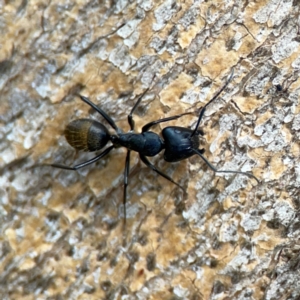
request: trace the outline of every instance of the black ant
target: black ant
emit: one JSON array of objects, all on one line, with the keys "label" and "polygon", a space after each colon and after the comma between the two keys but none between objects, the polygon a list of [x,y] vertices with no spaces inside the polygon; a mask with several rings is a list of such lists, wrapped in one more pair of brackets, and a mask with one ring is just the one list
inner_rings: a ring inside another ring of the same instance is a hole
[{"label": "black ant", "polygon": [[69,170],[76,170],[98,161],[110,152],[114,148],[121,147],[125,147],[127,151],[124,174],[124,187],[123,194],[124,218],[126,221],[126,212],[125,208],[130,164],[130,155],[131,151],[136,151],[145,165],[157,173],[177,186],[185,192],[184,188],[170,177],[155,167],[147,158],[156,155],[164,149],[164,160],[168,162],[175,162],[186,159],[196,154],[201,157],[211,170],[218,172],[240,174],[253,178],[259,183],[259,180],[253,175],[249,173],[239,171],[223,170],[217,170],[203,155],[205,149],[199,149],[200,142],[198,137],[204,135],[198,128],[207,106],[217,98],[230,82],[233,76],[233,71],[229,78],[217,94],[201,109],[196,126],[193,130],[185,127],[169,126],[162,130],[162,138],[157,134],[149,130],[155,125],[161,123],[177,119],[191,113],[184,113],[150,122],[143,126],[141,133],[134,133],[134,121],[132,116],[148,89],[140,96],[127,117],[130,128],[130,132],[124,133],[115,123],[111,117],[93,103],[85,96],[79,95],[82,101],[86,103],[99,113],[108,123],[115,130],[116,134],[110,134],[107,128],[101,123],[97,121],[89,119],[78,119],[71,122],[67,125],[64,133],[67,140],[70,145],[77,150],[90,151],[94,151],[102,149],[109,141],[113,144],[107,148],[101,153],[95,157],[87,161],[71,167],[58,164],[52,164],[49,166]]}]

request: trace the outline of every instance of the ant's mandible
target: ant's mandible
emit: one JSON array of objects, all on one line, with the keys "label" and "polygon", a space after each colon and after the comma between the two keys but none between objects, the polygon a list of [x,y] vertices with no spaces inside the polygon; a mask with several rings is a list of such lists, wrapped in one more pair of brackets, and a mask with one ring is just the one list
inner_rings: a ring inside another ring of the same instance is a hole
[{"label": "ant's mandible", "polygon": [[155,125],[161,123],[177,119],[191,113],[185,113],[165,118],[148,123],[142,127],[142,133],[134,133],[134,121],[132,116],[148,89],[140,96],[127,117],[130,128],[130,132],[124,133],[115,123],[111,117],[93,103],[86,97],[79,95],[82,101],[89,105],[100,114],[108,123],[115,130],[116,134],[110,134],[107,128],[100,122],[90,119],[78,119],[71,122],[67,125],[64,133],[67,140],[70,145],[77,150],[90,151],[96,151],[102,149],[110,141],[112,144],[101,153],[95,157],[87,161],[71,167],[58,164],[51,164],[52,167],[70,170],[77,170],[101,159],[113,149],[121,146],[127,148],[127,153],[125,162],[123,200],[124,210],[124,217],[126,221],[126,211],[125,207],[126,201],[130,163],[130,155],[131,151],[136,151],[145,165],[157,173],[177,186],[185,192],[184,188],[167,175],[155,167],[147,158],[156,155],[164,149],[164,160],[168,162],[176,162],[190,157],[196,154],[200,156],[211,170],[215,172],[241,174],[255,179],[259,184],[259,180],[254,175],[245,172],[228,170],[217,170],[203,155],[205,149],[199,149],[199,135],[204,135],[198,128],[207,106],[217,98],[230,82],[233,76],[233,71],[224,85],[214,97],[201,109],[196,126],[193,130],[185,127],[169,126],[162,130],[162,135],[163,139],[157,134],[149,130]]}]

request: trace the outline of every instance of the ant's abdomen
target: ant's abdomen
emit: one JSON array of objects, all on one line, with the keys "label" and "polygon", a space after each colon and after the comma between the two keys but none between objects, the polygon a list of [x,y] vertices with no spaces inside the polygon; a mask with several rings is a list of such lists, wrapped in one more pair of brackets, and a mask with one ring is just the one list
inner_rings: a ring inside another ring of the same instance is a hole
[{"label": "ant's abdomen", "polygon": [[102,124],[96,121],[88,119],[79,119],[73,121],[68,124],[66,128],[64,133],[67,140],[70,145],[77,150],[90,151],[95,151],[100,149],[104,147],[110,139],[110,135],[106,127]]}]

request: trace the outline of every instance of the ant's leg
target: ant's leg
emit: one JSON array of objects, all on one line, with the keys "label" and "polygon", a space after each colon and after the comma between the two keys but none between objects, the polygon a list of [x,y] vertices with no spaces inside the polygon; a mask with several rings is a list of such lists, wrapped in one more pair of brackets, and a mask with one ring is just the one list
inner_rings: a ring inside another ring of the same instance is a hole
[{"label": "ant's leg", "polygon": [[133,107],[127,118],[128,118],[128,122],[130,126],[130,129],[133,130],[134,130],[134,124],[135,126],[134,121],[132,115],[137,107],[140,103],[145,94],[148,92],[149,88],[147,88],[138,99],[134,106]]},{"label": "ant's leg", "polygon": [[184,113],[182,114],[169,117],[154,121],[153,121],[149,123],[148,123],[142,127],[142,132],[146,132],[147,131],[153,126],[157,124],[173,120],[177,119],[185,115],[192,114],[194,113],[187,112],[189,113]]},{"label": "ant's leg", "polygon": [[130,166],[130,155],[131,151],[129,149],[127,152],[125,164],[124,175],[124,184],[123,197],[124,215],[124,225],[126,222],[126,203],[127,193],[128,181]]},{"label": "ant's leg", "polygon": [[140,154],[140,157],[141,159],[145,164],[147,166],[160,175],[171,182],[177,186],[181,189],[182,189],[184,193],[185,193],[185,192],[184,188],[173,180],[172,178],[165,174],[154,166],[146,157]]},{"label": "ant's leg", "polygon": [[215,172],[223,173],[227,173],[240,174],[247,176],[254,179],[259,183],[261,182],[253,175],[249,173],[245,172],[238,171],[224,170],[217,170],[202,154],[198,149],[191,149],[202,158],[209,168]]},{"label": "ant's leg", "polygon": [[191,135],[192,138],[195,135],[197,131],[203,116],[207,106],[213,102],[223,91],[225,89],[232,79],[234,72],[233,68],[232,71],[229,77],[224,85],[211,100],[207,103],[205,105],[201,110],[196,126]]},{"label": "ant's leg", "polygon": [[114,147],[115,146],[110,146],[100,154],[97,156],[83,163],[73,166],[75,167],[64,166],[66,165],[54,164],[42,164],[38,166],[51,166],[57,168],[68,170],[77,170],[88,165],[93,163],[97,161],[109,153]]},{"label": "ant's leg", "polygon": [[117,127],[115,123],[110,116],[105,113],[102,109],[97,106],[86,97],[81,95],[78,95],[81,99],[83,101],[97,111],[98,113],[102,115],[102,116],[111,126],[117,133],[121,132],[121,130]]}]

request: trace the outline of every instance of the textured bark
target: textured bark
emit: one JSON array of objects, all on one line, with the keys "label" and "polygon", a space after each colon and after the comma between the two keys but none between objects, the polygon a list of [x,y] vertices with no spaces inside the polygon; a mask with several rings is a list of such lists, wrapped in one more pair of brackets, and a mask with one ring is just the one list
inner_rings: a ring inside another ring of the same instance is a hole
[{"label": "textured bark", "polygon": [[[300,84],[299,1],[174,1],[125,1],[74,1],[17,1],[0,4],[1,33],[0,74],[1,103],[0,110],[0,229],[0,294],[3,299],[299,299],[299,199],[300,177],[299,152],[300,113],[299,98]],[[165,163],[162,154],[150,160],[185,188],[188,195],[140,163],[137,155],[132,155],[127,205],[127,223],[124,229],[122,199],[125,149],[117,149],[97,163],[75,172],[37,166],[42,163],[76,164],[96,155],[91,153],[77,153],[67,143],[63,135],[64,128],[71,120],[88,117],[104,121],[75,95],[79,93],[88,97],[108,113],[124,131],[128,131],[127,116],[139,95],[149,88],[134,116],[137,130],[150,121],[186,112],[195,113],[156,127],[156,132],[169,125],[191,127],[195,126],[200,109],[224,84],[233,67],[235,76],[222,95],[207,109],[201,127],[205,134],[205,155],[217,168],[252,172],[261,182],[239,175],[214,174],[198,156],[173,164]]]}]

